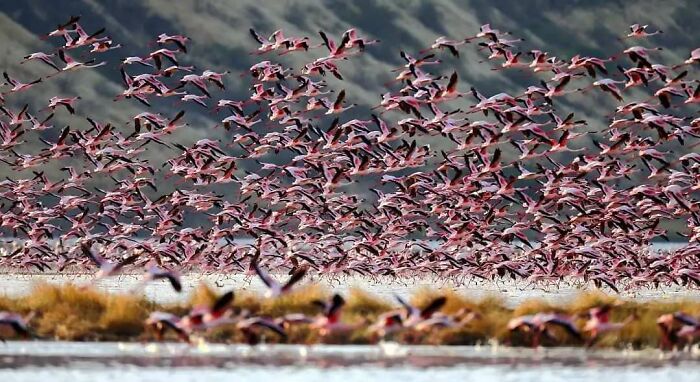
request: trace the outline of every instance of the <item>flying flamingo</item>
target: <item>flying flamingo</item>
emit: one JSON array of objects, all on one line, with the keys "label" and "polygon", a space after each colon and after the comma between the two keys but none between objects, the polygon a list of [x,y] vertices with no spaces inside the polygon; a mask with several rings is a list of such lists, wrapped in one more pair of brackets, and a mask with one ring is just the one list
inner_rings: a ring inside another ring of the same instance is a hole
[{"label": "flying flamingo", "polygon": [[657,30],[653,32],[647,32],[648,25],[637,24],[633,24],[629,27],[630,33],[625,38],[643,38],[663,33],[663,30]]},{"label": "flying flamingo", "polygon": [[92,246],[89,242],[81,245],[82,252],[87,257],[99,268],[98,272],[95,275],[92,282],[93,283],[101,279],[119,274],[125,266],[135,263],[140,257],[138,254],[133,254],[116,262],[112,262],[103,258],[92,250]]},{"label": "flying flamingo", "polygon": [[293,286],[302,280],[308,271],[308,267],[301,267],[293,272],[288,280],[285,284],[281,284],[275,280],[266,272],[260,268],[256,257],[252,262],[252,266],[255,272],[267,288],[265,295],[268,298],[277,297],[291,292]]},{"label": "flying flamingo", "polygon": [[40,83],[43,79],[39,78],[35,80],[28,83],[23,83],[13,79],[6,73],[8,72],[3,72],[3,75],[7,82],[3,85],[10,85],[13,87],[9,91],[9,93],[14,93],[24,91],[30,89],[34,85]]},{"label": "flying flamingo", "polygon": [[[95,64],[92,63],[96,61],[94,59],[86,62],[80,62],[75,60],[70,56],[63,49],[59,49],[58,54],[59,58],[65,63],[65,67],[61,68],[59,73],[71,71],[76,70],[82,68],[94,68],[106,65],[108,63],[105,61]],[[51,77],[57,74],[52,74],[47,77]]]},{"label": "flying flamingo", "polygon": [[592,346],[604,334],[621,330],[634,320],[637,319],[635,315],[631,315],[621,322],[610,322],[610,316],[612,308],[610,304],[592,308],[588,312],[590,318],[584,325],[582,332],[589,334],[589,338],[587,342],[587,346]]},{"label": "flying flamingo", "polygon": [[24,64],[28,61],[35,60],[39,60],[43,62],[58,71],[62,70],[53,62],[51,58],[55,56],[55,54],[49,54],[42,52],[36,52],[25,56],[24,57],[20,64]]},{"label": "flying flamingo", "polygon": [[[27,338],[31,337],[35,337],[29,328],[27,323],[30,318],[25,318],[18,314],[10,312],[4,311],[0,311],[0,327],[9,327],[15,335],[18,335]],[[0,340],[5,341],[1,337]],[[31,317],[34,314],[30,314]]]},{"label": "flying flamingo", "polygon": [[144,324],[147,328],[151,328],[156,334],[156,340],[161,341],[168,330],[171,330],[176,333],[178,337],[181,341],[189,343],[190,341],[190,332],[181,326],[181,317],[175,315],[171,313],[158,311],[155,311],[150,313],[149,317],[145,320]]}]

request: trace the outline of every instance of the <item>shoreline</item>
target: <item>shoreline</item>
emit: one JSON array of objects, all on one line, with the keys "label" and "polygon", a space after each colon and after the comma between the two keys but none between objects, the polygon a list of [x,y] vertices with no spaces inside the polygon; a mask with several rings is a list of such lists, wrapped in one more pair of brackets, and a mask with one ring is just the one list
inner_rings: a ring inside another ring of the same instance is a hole
[{"label": "shoreline", "polygon": [[[665,287],[654,289],[645,288],[629,289],[620,288],[619,295],[608,289],[599,289],[589,285],[575,285],[563,282],[561,286],[532,285],[521,281],[494,281],[472,280],[458,283],[453,280],[441,280],[428,276],[417,276],[409,278],[348,276],[337,279],[331,279],[312,275],[300,285],[308,285],[312,284],[341,293],[346,293],[354,288],[358,288],[385,299],[393,300],[395,295],[409,295],[423,290],[448,291],[472,298],[496,297],[503,300],[507,306],[512,307],[529,299],[542,299],[553,304],[561,303],[582,293],[589,292],[601,292],[609,295],[641,302],[659,299],[700,301],[700,290],[681,287]],[[183,291],[180,295],[173,293],[166,281],[152,282],[142,290],[148,300],[157,303],[176,303],[204,283],[208,287],[218,291],[231,290],[259,293],[264,291],[265,287],[256,276],[240,274],[220,274],[190,272],[182,274]],[[28,294],[35,283],[45,282],[57,285],[72,283],[79,285],[87,285],[93,277],[93,273],[79,272],[69,274],[25,273],[4,273],[0,271],[0,296],[19,297]],[[142,273],[127,273],[99,281],[95,286],[98,290],[113,293],[130,293],[139,283]],[[279,275],[281,279],[287,276]]]},{"label": "shoreline", "polygon": [[[554,313],[569,320],[580,334],[573,336],[557,327],[538,344],[547,347],[571,346],[582,347],[595,339],[596,347],[618,349],[645,349],[659,347],[663,336],[657,324],[659,317],[680,311],[692,317],[700,317],[700,300],[656,298],[645,301],[627,299],[596,292],[580,291],[551,303],[540,295],[514,304],[493,294],[471,297],[449,289],[423,288],[403,297],[415,308],[427,307],[438,298],[444,299],[437,311],[453,323],[446,325],[429,326],[424,329],[401,324],[396,329],[381,335],[371,329],[373,324],[384,322],[385,313],[404,311],[397,301],[363,288],[352,288],[343,293],[319,284],[306,284],[285,295],[271,299],[252,289],[236,289],[230,307],[232,320],[214,328],[188,331],[189,343],[249,343],[250,337],[236,325],[250,317],[279,321],[286,332],[282,335],[261,329],[255,336],[264,343],[310,344],[371,344],[383,340],[415,345],[501,345],[529,347],[538,343],[529,331],[508,330],[512,321],[533,315]],[[148,300],[147,294],[106,291],[79,284],[53,284],[34,281],[30,293],[16,297],[0,296],[0,311],[16,312],[26,318],[30,331],[40,338],[49,338],[60,341],[98,341],[147,342],[162,338],[144,323],[153,312],[165,312],[182,318],[195,308],[212,306],[225,289],[214,290],[202,285],[191,291],[182,293],[177,301],[159,303]],[[342,306],[341,327],[325,334],[305,321],[287,318],[302,315],[312,321],[322,313],[315,301],[327,301],[333,293],[340,293],[345,300]],[[586,314],[601,306],[610,307],[610,323],[625,323],[613,332],[599,336],[584,331],[589,318]],[[688,337],[677,343],[682,347],[697,344],[697,338]],[[176,340],[174,333],[166,333],[165,340]]]},{"label": "shoreline", "polygon": [[[300,362],[327,367],[342,367],[381,363],[385,366],[408,364],[419,364],[423,366],[476,365],[511,365],[515,364],[530,365],[534,359],[538,364],[563,363],[571,366],[586,367],[591,362],[614,366],[637,365],[652,368],[669,364],[688,363],[696,365],[700,362],[700,352],[698,348],[687,352],[665,352],[651,349],[622,351],[606,349],[587,350],[576,347],[568,347],[529,349],[495,345],[475,346],[445,346],[405,345],[389,342],[372,345],[324,345],[262,344],[252,347],[246,345],[201,343],[194,347],[179,343],[152,343],[144,345],[135,343],[105,342],[94,344],[79,342],[46,342],[12,341],[0,349],[0,357],[23,357],[24,362],[31,365],[38,360],[55,364],[69,363],[74,361],[136,363],[141,366],[152,365],[179,366],[172,360],[186,360],[199,366],[208,365],[222,367],[234,363],[260,365],[293,365]],[[99,351],[94,350],[97,344]]]}]

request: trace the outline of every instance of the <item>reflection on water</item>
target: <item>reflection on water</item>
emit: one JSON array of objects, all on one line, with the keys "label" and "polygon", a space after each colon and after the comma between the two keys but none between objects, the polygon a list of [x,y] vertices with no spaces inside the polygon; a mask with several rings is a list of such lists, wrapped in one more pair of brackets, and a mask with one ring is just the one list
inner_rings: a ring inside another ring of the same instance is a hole
[{"label": "reflection on water", "polygon": [[220,345],[210,344],[191,347],[180,344],[61,343],[47,342],[10,342],[0,347],[0,381],[48,381],[67,382],[122,381],[126,382],[147,381],[220,381],[233,380],[250,381],[321,381],[325,382],[346,381],[457,381],[462,380],[485,381],[593,381],[604,378],[610,381],[697,381],[700,374],[700,359],[693,353],[665,354],[656,351],[632,352],[597,351],[589,352],[581,349],[563,348],[538,350],[482,347],[436,347],[387,344],[376,346],[310,346],[283,345],[251,347],[239,345]]},{"label": "reflection on water", "polygon": [[256,367],[234,366],[223,369],[207,368],[185,368],[175,369],[147,367],[114,367],[109,371],[97,366],[84,365],[74,369],[53,368],[9,370],[0,370],[0,380],[16,382],[42,382],[46,381],[65,382],[96,382],[100,381],[129,382],[148,382],[245,381],[306,382],[400,381],[405,382],[443,382],[473,381],[484,382],[533,381],[539,382],[562,381],[598,381],[603,380],[619,382],[697,382],[700,370],[666,367],[647,369],[627,366],[614,368],[574,368],[563,366],[527,366],[513,367],[488,365],[484,366],[462,366],[435,368],[401,367],[403,368],[350,367],[327,369],[315,367],[292,366],[284,367]]}]

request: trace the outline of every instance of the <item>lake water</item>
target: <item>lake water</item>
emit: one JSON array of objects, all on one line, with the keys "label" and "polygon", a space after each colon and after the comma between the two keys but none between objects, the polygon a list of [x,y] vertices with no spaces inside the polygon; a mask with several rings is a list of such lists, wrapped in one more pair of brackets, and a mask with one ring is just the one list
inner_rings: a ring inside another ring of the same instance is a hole
[{"label": "lake water", "polygon": [[[369,346],[333,346],[263,345],[255,347],[243,345],[201,344],[194,346],[175,344],[36,342],[11,341],[0,345],[0,382],[86,382],[109,381],[121,382],[248,381],[302,382],[439,381],[535,381],[539,382],[562,381],[700,382],[700,352],[664,353],[657,350],[638,351],[588,350],[579,348],[529,349],[485,346],[479,347],[447,347],[405,346],[392,343]],[[529,298],[542,298],[552,303],[565,303],[583,290],[569,284],[543,289],[520,283],[450,283],[427,278],[395,279],[369,279],[350,277],[335,283],[326,279],[308,280],[345,294],[351,287],[359,287],[386,299],[392,299],[395,294],[408,295],[417,290],[449,288],[474,298],[497,294],[511,307]],[[144,293],[151,300],[166,303],[185,301],[190,293],[201,281],[220,290],[239,290],[262,291],[263,286],[258,279],[236,275],[208,275],[191,273],[183,277],[183,293],[177,294],[164,282],[151,283],[143,290],[135,290],[141,277],[125,275],[100,281],[96,286],[103,291],[125,293]],[[89,284],[91,275],[28,275],[0,274],[0,294],[18,296],[28,293],[36,282]],[[660,299],[700,299],[700,291],[680,288],[625,290],[621,297],[639,300]]]},{"label": "lake water", "polygon": [[516,349],[501,347],[450,347],[406,346],[390,343],[371,346],[330,346],[264,345],[260,346],[205,344],[191,347],[183,344],[60,343],[56,342],[9,342],[0,346],[0,381],[25,382],[73,382],[118,381],[122,382],[189,381],[301,381],[306,382],[399,381],[531,381],[593,381],[603,379],[610,381],[697,382],[700,375],[700,356],[697,352],[663,353],[655,350],[622,352],[601,350],[592,351],[576,348],[538,349]]}]

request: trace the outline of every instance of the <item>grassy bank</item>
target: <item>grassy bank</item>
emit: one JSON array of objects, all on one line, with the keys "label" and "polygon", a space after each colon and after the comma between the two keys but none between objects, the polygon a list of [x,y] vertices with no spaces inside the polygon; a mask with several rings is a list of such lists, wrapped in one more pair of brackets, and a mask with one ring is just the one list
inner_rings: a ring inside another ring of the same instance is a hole
[{"label": "grassy bank", "polygon": [[[597,292],[584,292],[565,305],[551,305],[542,300],[528,300],[513,308],[508,307],[497,295],[475,300],[452,292],[441,291],[438,295],[447,296],[447,302],[440,312],[452,315],[467,308],[478,316],[460,328],[436,328],[426,331],[402,330],[387,338],[405,343],[459,345],[485,344],[494,341],[515,346],[530,346],[530,336],[526,333],[512,333],[507,330],[507,322],[513,317],[541,312],[559,312],[578,317],[576,323],[580,329],[586,319],[583,314],[590,308],[604,304],[614,304],[611,321],[621,321],[631,315],[637,318],[620,331],[603,336],[596,346],[624,348],[629,347],[637,348],[658,347],[660,336],[655,320],[662,314],[682,311],[694,316],[700,316],[700,302],[680,301],[669,302],[659,301],[638,302],[620,299]],[[211,304],[216,299],[216,292],[203,285],[196,289],[186,303],[174,305],[156,304],[138,295],[110,294],[69,284],[60,286],[41,283],[35,285],[30,294],[18,298],[0,297],[0,311],[5,310],[30,316],[29,325],[36,335],[44,339],[84,341],[148,341],[154,339],[154,333],[146,330],[143,323],[150,312],[157,310],[184,315],[194,306]],[[288,328],[286,342],[308,344],[319,342],[365,344],[379,339],[366,328],[382,313],[398,307],[395,301],[384,300],[362,290],[354,289],[344,296],[347,302],[343,309],[342,321],[355,328],[337,332],[323,338],[307,325],[293,325]],[[308,286],[277,299],[265,299],[258,295],[248,292],[235,293],[234,310],[249,310],[253,315],[277,317],[292,313],[317,314],[320,310],[311,301],[329,297],[331,293],[318,286]],[[197,334],[210,342],[240,342],[244,339],[232,324]],[[544,339],[542,345],[583,345],[583,341],[572,339],[564,333],[554,330],[556,341]],[[412,296],[410,301],[417,306],[424,306],[439,293],[423,289]],[[263,339],[268,342],[280,342],[280,338],[272,333]],[[9,338],[10,332],[0,328],[0,337]]]}]

